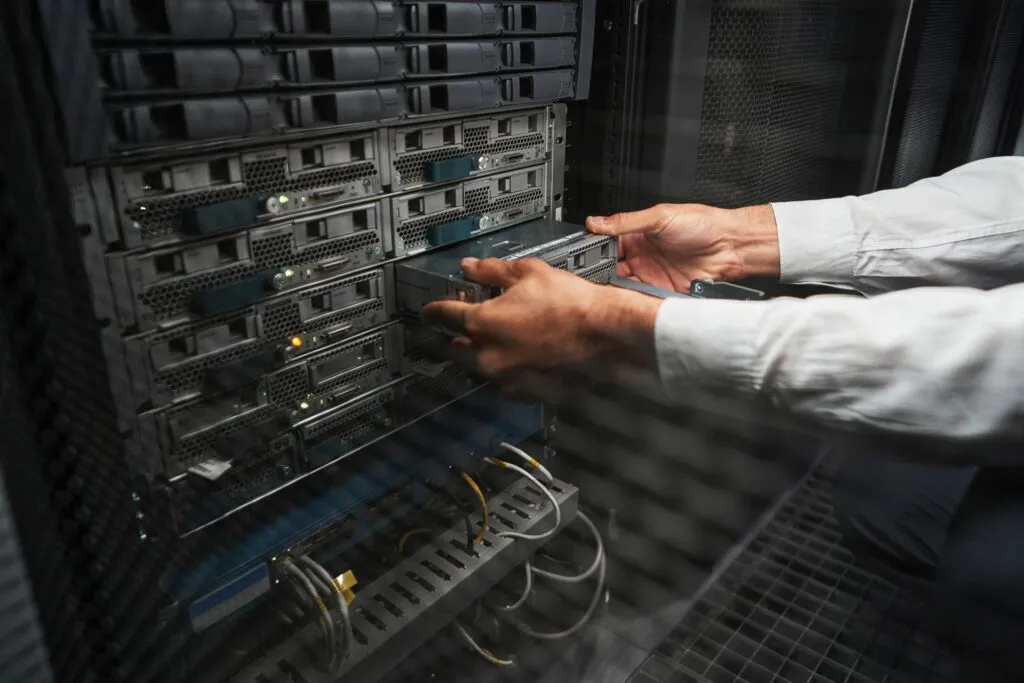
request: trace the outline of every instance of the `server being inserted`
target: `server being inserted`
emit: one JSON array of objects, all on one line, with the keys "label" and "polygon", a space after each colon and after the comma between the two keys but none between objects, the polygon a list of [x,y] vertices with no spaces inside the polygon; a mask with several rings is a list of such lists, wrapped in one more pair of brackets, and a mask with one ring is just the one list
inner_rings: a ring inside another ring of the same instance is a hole
[{"label": "server being inserted", "polygon": [[396,303],[402,314],[417,316],[424,305],[433,301],[448,299],[479,302],[500,294],[500,289],[481,285],[467,279],[461,270],[461,261],[468,257],[512,260],[530,257],[540,258],[555,267],[572,273],[591,281],[607,284],[616,272],[617,244],[614,238],[590,234],[581,226],[550,219],[540,219],[404,261],[396,266]]}]

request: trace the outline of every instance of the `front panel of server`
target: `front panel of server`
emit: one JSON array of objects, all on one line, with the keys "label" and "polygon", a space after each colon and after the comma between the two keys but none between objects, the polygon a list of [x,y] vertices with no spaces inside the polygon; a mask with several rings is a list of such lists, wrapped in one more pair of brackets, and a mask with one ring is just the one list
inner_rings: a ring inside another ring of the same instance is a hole
[{"label": "front panel of server", "polygon": [[[402,262],[561,213],[567,106],[588,88],[593,1],[437,2],[361,0],[97,0],[88,4],[92,54],[100,77],[102,112],[88,120],[105,121],[101,144],[68,146],[101,150],[66,169],[124,445],[123,462],[133,487],[130,520],[140,543],[171,558],[153,589],[160,593],[160,623],[149,636],[188,653],[177,661],[147,662],[144,647],[122,659],[125,680],[223,680],[235,672],[206,670],[224,639],[256,629],[244,648],[262,641],[261,620],[278,597],[283,557],[335,558],[387,529],[409,511],[433,509],[439,490],[502,440],[517,443],[546,431],[550,416],[543,407],[507,400],[442,358],[448,340],[421,326],[397,304]],[[534,494],[520,491],[493,523],[508,529],[546,524],[552,511],[521,502]],[[387,653],[368,648],[351,663],[353,680],[373,680]],[[322,659],[289,662],[290,680],[325,680]],[[416,595],[439,576],[408,573],[397,596]],[[575,489],[561,483],[555,494],[567,525],[575,513]],[[283,660],[253,662],[255,680],[278,680]],[[503,555],[526,552],[490,531],[481,542]],[[355,638],[380,621],[359,611]],[[553,264],[602,282],[605,272],[585,273],[567,261]],[[110,626],[125,643],[137,637],[129,627]],[[435,558],[450,569],[455,556],[443,549]],[[291,630],[309,640],[304,623]]]}]

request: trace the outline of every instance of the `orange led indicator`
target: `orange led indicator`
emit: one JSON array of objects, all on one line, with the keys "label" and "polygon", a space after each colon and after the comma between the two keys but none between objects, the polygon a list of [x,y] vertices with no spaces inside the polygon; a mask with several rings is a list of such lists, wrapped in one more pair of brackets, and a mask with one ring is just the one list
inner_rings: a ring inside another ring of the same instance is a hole
[{"label": "orange led indicator", "polygon": [[301,337],[295,336],[297,337],[292,337],[290,341],[292,346],[295,348],[299,348],[303,345],[303,341]]}]

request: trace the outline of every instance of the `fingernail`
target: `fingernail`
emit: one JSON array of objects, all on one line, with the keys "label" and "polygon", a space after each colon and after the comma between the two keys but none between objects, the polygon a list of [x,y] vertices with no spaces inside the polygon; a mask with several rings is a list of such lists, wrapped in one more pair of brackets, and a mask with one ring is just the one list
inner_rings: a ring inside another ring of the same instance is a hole
[{"label": "fingernail", "polygon": [[595,216],[588,219],[590,223],[593,227],[602,228],[607,226],[607,221],[604,217],[600,216]]},{"label": "fingernail", "polygon": [[460,263],[462,268],[471,267],[478,263],[479,259],[475,257],[468,257],[463,259]]}]

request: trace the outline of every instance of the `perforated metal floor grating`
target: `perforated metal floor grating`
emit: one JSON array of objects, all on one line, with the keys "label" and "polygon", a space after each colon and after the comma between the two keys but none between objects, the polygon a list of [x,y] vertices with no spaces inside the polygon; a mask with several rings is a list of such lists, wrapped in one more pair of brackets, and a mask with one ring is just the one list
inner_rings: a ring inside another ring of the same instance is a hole
[{"label": "perforated metal floor grating", "polygon": [[939,683],[956,680],[952,663],[939,644],[920,630],[924,600],[854,565],[852,553],[843,547],[832,507],[830,478],[826,469],[815,474],[696,603],[683,621],[631,677],[628,683],[733,683],[900,683],[918,680]]}]

